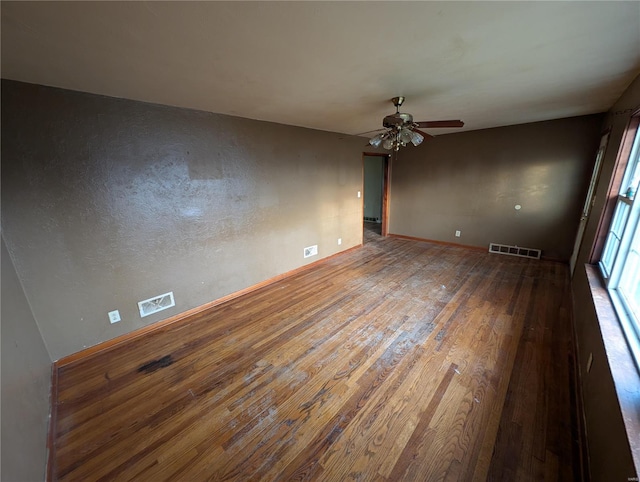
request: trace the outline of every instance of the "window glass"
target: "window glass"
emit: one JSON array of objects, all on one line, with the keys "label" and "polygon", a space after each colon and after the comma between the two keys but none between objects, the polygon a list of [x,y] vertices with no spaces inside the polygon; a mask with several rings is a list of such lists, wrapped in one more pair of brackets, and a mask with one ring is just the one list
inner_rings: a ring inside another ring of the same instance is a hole
[{"label": "window glass", "polygon": [[600,268],[605,279],[622,325],[637,363],[640,368],[640,213],[640,201],[636,202],[640,179],[640,128],[636,134],[635,138],[620,187],[615,209],[600,261]]}]

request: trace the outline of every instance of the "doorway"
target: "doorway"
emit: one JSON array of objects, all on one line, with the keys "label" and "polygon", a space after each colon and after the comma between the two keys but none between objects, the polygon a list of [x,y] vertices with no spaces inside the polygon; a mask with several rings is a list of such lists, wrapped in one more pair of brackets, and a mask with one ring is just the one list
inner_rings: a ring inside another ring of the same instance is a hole
[{"label": "doorway", "polygon": [[389,197],[388,193],[389,185],[389,155],[376,153],[363,153],[363,238],[365,243],[374,239],[377,237],[386,236],[388,232],[388,205]]}]

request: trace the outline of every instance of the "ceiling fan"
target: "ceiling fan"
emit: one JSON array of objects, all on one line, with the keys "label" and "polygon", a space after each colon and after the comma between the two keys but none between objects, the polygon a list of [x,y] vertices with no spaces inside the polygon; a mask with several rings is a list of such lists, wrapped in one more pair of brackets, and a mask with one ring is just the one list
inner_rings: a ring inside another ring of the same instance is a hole
[{"label": "ceiling fan", "polygon": [[396,109],[396,113],[384,117],[383,122],[384,132],[378,134],[369,140],[369,144],[375,147],[383,146],[383,148],[396,151],[410,143],[417,147],[426,138],[434,137],[429,134],[418,129],[421,128],[444,128],[463,127],[465,123],[459,120],[426,121],[418,122],[414,122],[411,114],[399,112],[399,107],[403,104],[405,97],[399,96],[391,99]]}]

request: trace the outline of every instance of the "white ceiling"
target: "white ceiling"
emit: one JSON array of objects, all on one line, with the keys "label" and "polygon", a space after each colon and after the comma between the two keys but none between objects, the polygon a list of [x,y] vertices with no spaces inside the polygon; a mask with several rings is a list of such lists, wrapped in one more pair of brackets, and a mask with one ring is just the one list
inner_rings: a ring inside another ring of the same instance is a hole
[{"label": "white ceiling", "polygon": [[[640,2],[395,2],[2,2],[2,77],[52,86],[351,134],[378,129],[383,116],[395,111],[388,99],[399,94],[407,97],[402,110],[413,114],[416,120],[463,119],[465,131],[607,111],[632,80],[640,73]],[[446,133],[450,130],[431,130],[433,134]]]}]

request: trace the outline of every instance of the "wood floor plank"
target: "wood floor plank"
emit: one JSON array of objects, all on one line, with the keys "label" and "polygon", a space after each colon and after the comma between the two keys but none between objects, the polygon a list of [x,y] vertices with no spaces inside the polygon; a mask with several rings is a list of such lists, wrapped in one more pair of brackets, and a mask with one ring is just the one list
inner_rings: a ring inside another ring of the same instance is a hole
[{"label": "wood floor plank", "polygon": [[363,480],[370,481],[461,480],[570,480],[576,475],[573,379],[574,374],[567,266],[558,263],[522,259],[430,243],[368,235],[365,246],[213,308],[58,369],[59,388],[55,402],[54,480],[261,480]]}]

